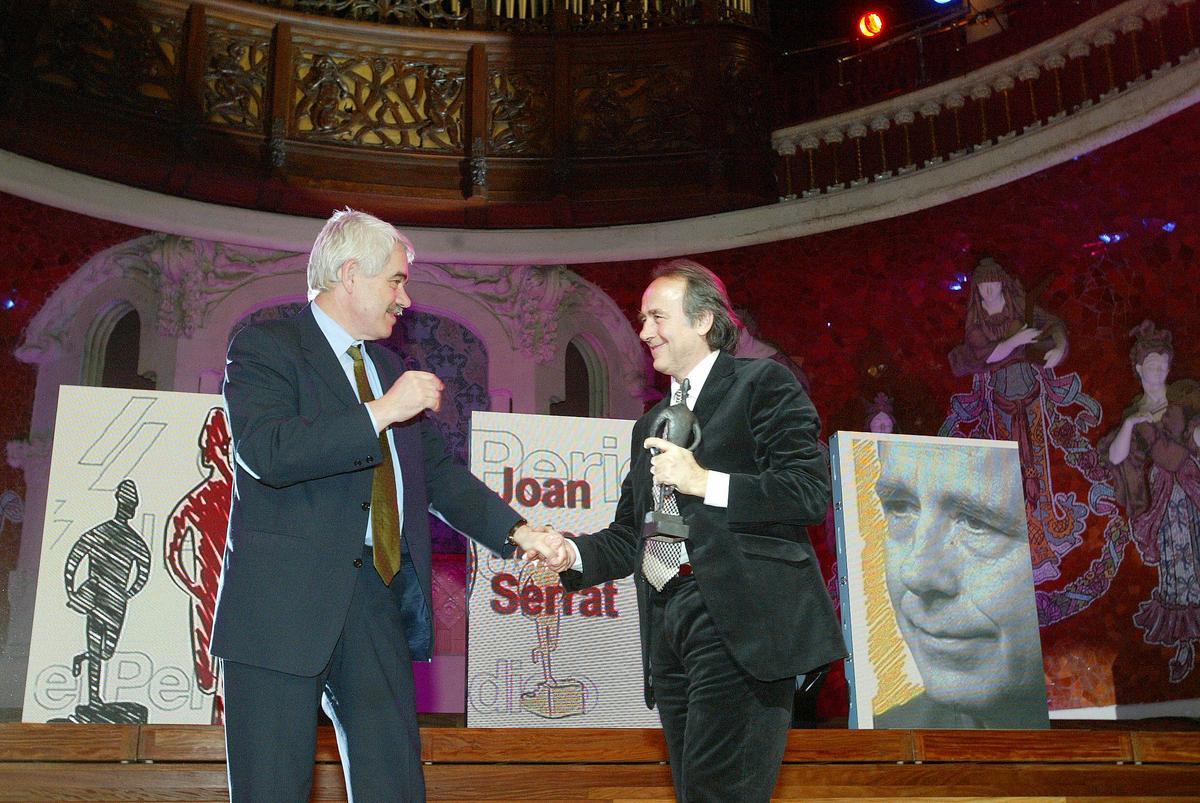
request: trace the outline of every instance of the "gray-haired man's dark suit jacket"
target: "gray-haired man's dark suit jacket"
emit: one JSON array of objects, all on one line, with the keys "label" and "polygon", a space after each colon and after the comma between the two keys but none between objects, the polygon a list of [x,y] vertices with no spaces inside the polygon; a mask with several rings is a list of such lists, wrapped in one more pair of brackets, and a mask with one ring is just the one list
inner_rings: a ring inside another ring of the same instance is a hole
[{"label": "gray-haired man's dark suit jacket", "polygon": [[[238,333],[230,347],[225,394],[237,465],[228,539],[213,633],[213,653],[229,660],[298,675],[314,676],[326,665],[340,633],[358,572],[375,570],[362,559],[375,464],[385,458],[367,412],[308,308],[292,318],[251,326]],[[403,537],[420,588],[405,588],[405,622],[414,659],[428,658],[431,644],[431,546],[427,512],[431,504],[450,524],[496,553],[511,554],[503,540],[519,516],[465,468],[453,460],[434,424],[422,416],[390,428],[403,477]],[[403,371],[397,357],[385,348],[368,342],[367,351],[386,391]]]}]

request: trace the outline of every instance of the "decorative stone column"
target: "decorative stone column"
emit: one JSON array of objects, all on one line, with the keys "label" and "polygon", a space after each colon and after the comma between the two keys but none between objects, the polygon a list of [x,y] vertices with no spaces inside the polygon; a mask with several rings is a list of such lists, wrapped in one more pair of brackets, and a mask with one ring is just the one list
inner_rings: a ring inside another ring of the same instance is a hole
[{"label": "decorative stone column", "polygon": [[889,118],[885,116],[877,116],[870,121],[870,129],[877,134],[879,143],[880,158],[880,170],[873,177],[875,181],[881,181],[891,177],[892,173],[888,167],[885,133],[891,126],[891,122]]},{"label": "decorative stone column", "polygon": [[867,127],[861,123],[854,123],[847,131],[847,135],[854,141],[857,171],[857,177],[848,183],[851,188],[865,184],[868,180],[864,172],[862,153],[862,142],[867,133]]},{"label": "decorative stone column", "polygon": [[1075,41],[1068,47],[1067,56],[1078,65],[1081,94],[1081,101],[1073,107],[1071,111],[1076,111],[1090,107],[1093,103],[1091,92],[1087,78],[1087,57],[1091,52],[1091,48],[1088,43],[1081,41]]},{"label": "decorative stone column", "polygon": [[1120,25],[1120,31],[1128,37],[1131,45],[1133,82],[1144,80],[1143,68],[1141,62],[1138,32],[1144,29],[1144,20],[1139,16],[1131,15],[1122,19]]},{"label": "decorative stone column", "polygon": [[839,147],[844,140],[844,134],[839,128],[830,128],[823,136],[824,141],[829,147],[833,172],[831,185],[827,188],[827,192],[834,192],[845,188],[845,186],[839,175],[840,149]]},{"label": "decorative stone column", "polygon": [[961,127],[961,111],[965,104],[965,99],[963,95],[957,92],[951,92],[944,100],[943,105],[952,110],[954,118],[955,138],[955,149],[949,153],[949,158],[956,158],[967,154],[967,149],[963,143]]},{"label": "decorative stone column", "polygon": [[1166,6],[1156,0],[1153,0],[1142,13],[1145,18],[1153,27],[1155,40],[1157,47],[1157,54],[1156,64],[1150,71],[1152,76],[1157,76],[1169,63],[1162,31],[1162,22],[1169,12]]},{"label": "decorative stone column", "polygon": [[1197,45],[1192,18],[1192,5],[1195,0],[1171,0],[1172,4],[1178,8],[1183,8],[1185,27],[1189,45],[1192,52],[1196,50]]},{"label": "decorative stone column", "polygon": [[1115,34],[1110,30],[1102,29],[1094,35],[1091,42],[1093,47],[1101,48],[1103,52],[1108,84],[1106,90],[1100,94],[1100,99],[1106,99],[1119,91],[1117,84],[1114,66],[1112,61],[1111,48],[1115,41]]},{"label": "decorative stone column", "polygon": [[991,144],[991,138],[989,131],[987,112],[987,101],[992,95],[991,87],[981,83],[972,88],[970,95],[976,103],[979,113],[981,127],[980,131],[981,137],[980,142],[971,146],[972,151],[983,149]]},{"label": "decorative stone column", "polygon": [[930,138],[930,157],[923,161],[923,166],[927,167],[942,163],[943,159],[940,153],[937,140],[936,121],[940,115],[941,107],[937,102],[927,101],[919,107],[918,111],[927,122]]},{"label": "decorative stone column", "polygon": [[792,162],[796,154],[796,146],[794,141],[789,141],[777,147],[777,152],[781,158],[784,170],[784,181],[779,201],[793,200],[797,197],[793,187],[792,166]]},{"label": "decorative stone column", "polygon": [[895,113],[894,122],[902,129],[904,144],[904,163],[895,171],[898,176],[907,174],[916,169],[912,153],[910,129],[916,117],[911,109],[902,109]]},{"label": "decorative stone column", "polygon": [[799,145],[805,154],[808,172],[809,181],[807,189],[802,192],[802,197],[810,197],[820,194],[820,189],[817,185],[815,171],[815,154],[820,144],[820,140],[815,136],[811,135],[807,135],[800,140]]},{"label": "decorative stone column", "polygon": [[1042,67],[1052,76],[1054,83],[1056,103],[1055,112],[1048,119],[1053,122],[1066,117],[1062,84],[1062,70],[1065,66],[1066,62],[1061,54],[1055,53],[1043,60]]},{"label": "decorative stone column", "polygon": [[1005,140],[1015,136],[1016,132],[1014,126],[1012,116],[1010,94],[1015,84],[1012,76],[1003,73],[992,82],[992,89],[1001,95],[1004,114],[1005,126],[1003,132],[997,135],[997,141]]}]

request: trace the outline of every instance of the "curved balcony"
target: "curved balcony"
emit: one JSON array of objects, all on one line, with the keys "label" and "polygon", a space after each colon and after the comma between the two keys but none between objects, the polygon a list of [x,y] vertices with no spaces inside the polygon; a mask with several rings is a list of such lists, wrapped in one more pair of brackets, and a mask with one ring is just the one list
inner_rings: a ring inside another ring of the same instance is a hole
[{"label": "curved balcony", "polygon": [[[1153,78],[1168,79],[1148,94],[1168,95],[1142,102],[1144,109],[1169,110],[1187,102],[1195,85],[1193,65],[1198,55],[1194,0],[1128,0],[1051,39],[961,76],[851,111],[774,131],[771,138],[780,161],[777,173],[783,201],[820,196],[905,179],[916,189],[922,172],[938,167],[940,185],[957,187],[958,195],[973,193],[972,185],[985,173],[1004,172],[1007,181],[1017,177],[1016,161],[1063,150],[1080,131],[1065,123],[1099,105],[1115,105],[1123,96],[1135,94]],[[1085,123],[1083,127],[1095,129],[1098,123]],[[1125,130],[1136,130],[1135,120]]]},{"label": "curved balcony", "polygon": [[717,21],[766,28],[768,15],[766,0],[607,0],[249,0],[260,5],[342,19],[455,30],[532,31],[549,32],[642,30]]},{"label": "curved balcony", "polygon": [[[708,0],[686,7],[704,12],[692,24],[572,35],[426,29],[333,19],[236,1],[51,0],[40,3],[9,3],[0,46],[0,148],[87,174],[184,197],[292,214],[323,216],[339,205],[353,204],[410,224],[477,227],[579,226],[679,218],[759,205],[776,197],[766,121],[757,113],[769,79],[769,44],[761,30],[742,24],[741,0]],[[654,8],[683,8],[665,1]]]}]

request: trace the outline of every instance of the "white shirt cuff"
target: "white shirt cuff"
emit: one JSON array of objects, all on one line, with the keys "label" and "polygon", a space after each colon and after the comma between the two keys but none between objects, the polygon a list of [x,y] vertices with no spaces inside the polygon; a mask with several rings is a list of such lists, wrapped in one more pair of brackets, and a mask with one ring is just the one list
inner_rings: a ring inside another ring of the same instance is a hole
[{"label": "white shirt cuff", "polygon": [[730,475],[727,473],[710,470],[708,472],[706,489],[704,499],[705,504],[713,507],[728,508],[728,502]]},{"label": "white shirt cuff", "polygon": [[364,403],[365,408],[371,421],[373,427],[377,435],[381,432],[380,428],[372,412],[370,407]]},{"label": "white shirt cuff", "polygon": [[567,542],[574,556],[573,562],[571,566],[571,570],[582,572],[583,570],[583,565],[581,555],[579,550],[572,540],[567,539]]}]

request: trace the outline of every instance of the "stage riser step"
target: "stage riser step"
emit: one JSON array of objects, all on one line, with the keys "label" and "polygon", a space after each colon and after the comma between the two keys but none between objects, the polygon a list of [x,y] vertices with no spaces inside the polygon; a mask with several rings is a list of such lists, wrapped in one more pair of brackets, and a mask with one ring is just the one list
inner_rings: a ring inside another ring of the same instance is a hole
[{"label": "stage riser step", "polygon": [[[948,765],[784,766],[775,795],[775,800],[1004,798],[1091,799],[1135,796],[1175,800],[1200,796],[1200,768],[1181,766],[1081,765],[1059,766],[1014,764]],[[670,798],[669,771],[662,765],[432,765],[425,767],[430,801],[471,800],[649,800]],[[69,764],[32,762],[0,764],[0,801],[202,801],[227,799],[224,766],[217,764]],[[314,767],[314,800],[346,800],[340,766],[329,764]]]}]

